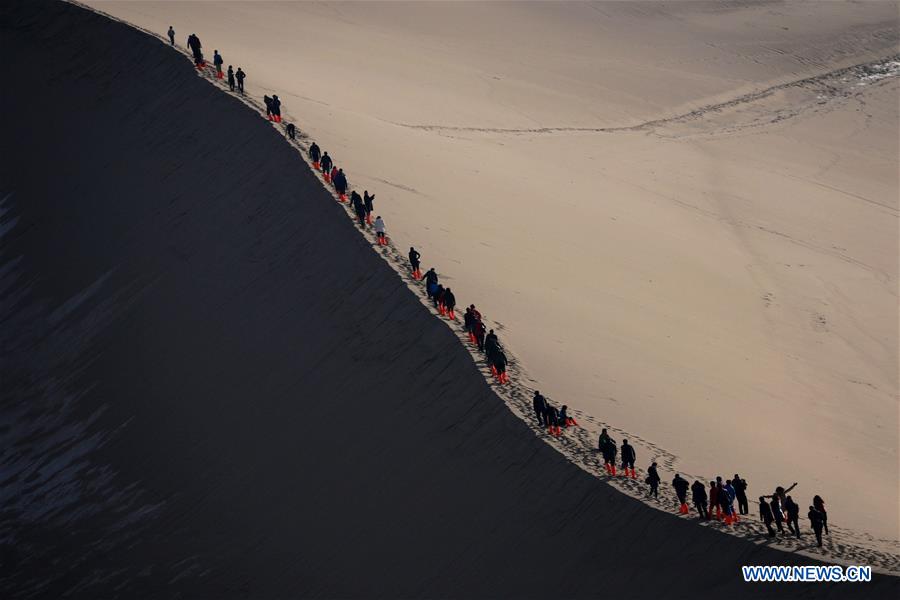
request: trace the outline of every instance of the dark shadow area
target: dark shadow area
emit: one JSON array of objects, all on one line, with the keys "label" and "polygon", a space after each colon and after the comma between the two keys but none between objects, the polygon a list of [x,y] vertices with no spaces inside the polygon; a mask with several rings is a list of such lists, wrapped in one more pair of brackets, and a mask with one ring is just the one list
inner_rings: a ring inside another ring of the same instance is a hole
[{"label": "dark shadow area", "polygon": [[282,137],[246,106],[197,78],[189,62],[150,37],[70,4],[6,1],[0,9],[0,39],[7,70],[3,92],[0,227],[0,588],[5,598],[98,598],[477,597],[894,597],[898,581],[884,576],[867,585],[749,585],[741,581],[741,564],[809,564],[813,562],[719,534],[641,505],[583,472],[534,436],[495,396],[453,334],[427,311],[362,237]]}]

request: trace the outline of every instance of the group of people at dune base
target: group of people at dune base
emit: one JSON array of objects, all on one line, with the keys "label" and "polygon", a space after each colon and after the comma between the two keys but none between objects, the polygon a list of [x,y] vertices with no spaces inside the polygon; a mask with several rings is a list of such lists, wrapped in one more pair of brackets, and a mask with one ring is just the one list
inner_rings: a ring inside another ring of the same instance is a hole
[{"label": "group of people at dune base", "polygon": [[[709,482],[709,488],[696,479],[692,484],[676,473],[672,482],[679,504],[679,514],[689,514],[687,495],[690,489],[692,502],[701,520],[717,519],[729,526],[740,521],[740,517],[749,513],[746,481],[737,474],[723,483],[721,476]],[[508,360],[493,329],[487,330],[480,312],[471,304],[464,312],[464,326],[470,341],[485,356],[493,377],[502,384],[509,382],[507,371]],[[794,483],[787,490],[778,485],[773,494],[759,497],[760,520],[765,524],[769,537],[776,537],[774,522],[779,533],[785,534],[784,522],[793,536],[800,537],[799,521],[800,507],[788,493],[798,484]],[[424,279],[427,295],[442,316],[455,321],[456,298],[451,289],[443,287],[434,268],[430,268],[423,276],[420,269],[422,255],[412,246],[408,255],[412,276],[416,281]],[[636,451],[625,439],[619,448],[604,428],[599,436],[598,447],[607,475],[617,476],[616,460],[617,454],[621,457],[621,476],[636,479]],[[567,414],[568,405],[557,409],[538,391],[534,391],[533,406],[539,427],[546,428],[550,435],[561,436],[563,429],[579,424]],[[336,166],[327,151],[323,153],[314,141],[307,152],[314,169],[322,172],[324,181],[333,186],[341,202],[347,202],[348,182],[343,170]],[[384,220],[379,215],[372,221],[374,195],[366,191],[361,197],[354,189],[349,199],[360,227],[373,226],[379,245],[387,245]],[[807,515],[819,546],[822,547],[822,532],[828,533],[827,515],[823,499],[816,494]],[[281,123],[281,102],[277,95],[264,97],[267,119]],[[230,90],[244,93],[245,74],[239,66],[236,72],[228,65],[227,79]],[[658,498],[659,476],[657,462],[648,467],[645,481],[649,486],[648,497]],[[205,68],[201,42],[194,33],[186,40],[199,70]],[[214,62],[217,78],[222,79],[223,58],[214,50]],[[294,124],[286,124],[288,138],[295,139],[296,130]],[[170,26],[167,33],[171,45],[175,46],[175,30]],[[738,513],[733,509],[735,500],[738,505]]]},{"label": "group of people at dune base", "polygon": [[[747,494],[748,482],[737,474],[724,482],[721,477],[709,482],[709,489],[697,479],[691,484],[677,473],[671,482],[678,499],[680,514],[688,514],[690,510],[687,503],[687,494],[690,489],[692,502],[701,520],[717,519],[729,526],[740,521],[740,516],[750,514]],[[760,520],[765,524],[770,538],[777,535],[772,526],[773,522],[777,525],[778,532],[785,534],[783,525],[786,521],[790,533],[800,539],[799,519],[800,507],[788,493],[798,484],[794,483],[788,489],[778,486],[772,494],[759,497]],[[827,516],[823,499],[815,494],[807,516],[815,534],[818,546],[822,547],[822,532],[828,533]],[[604,428],[600,435],[599,448],[604,457],[608,474],[615,475],[615,465],[610,471],[610,465],[615,459],[615,443]],[[649,486],[648,497],[658,498],[658,487],[661,479],[658,473],[658,464],[654,461],[649,468],[645,481]],[[628,476],[626,464],[631,464],[631,476],[634,477],[634,450],[625,440],[622,445],[622,467]],[[738,505],[738,514],[734,509],[735,500]]]}]

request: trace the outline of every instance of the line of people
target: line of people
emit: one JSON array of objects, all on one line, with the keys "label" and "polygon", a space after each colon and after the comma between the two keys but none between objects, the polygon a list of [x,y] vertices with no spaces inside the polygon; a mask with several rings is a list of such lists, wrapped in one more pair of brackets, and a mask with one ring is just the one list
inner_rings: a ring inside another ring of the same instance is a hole
[{"label": "line of people", "polygon": [[[708,491],[704,484],[697,480],[690,484],[677,473],[672,482],[679,504],[679,514],[688,514],[687,493],[690,488],[692,502],[701,520],[715,519],[723,521],[726,526],[741,522],[739,517],[749,515],[749,505],[746,492],[748,485],[746,480],[735,474],[733,478],[723,481],[718,475],[715,481],[710,481]],[[775,524],[779,533],[785,534],[784,524],[786,523],[789,533],[799,538],[801,537],[799,523],[800,507],[788,493],[798,484],[794,483],[788,489],[778,485],[772,494],[758,497],[760,520],[765,525],[769,537],[776,537],[776,531],[771,525]],[[827,524],[827,512],[821,496],[815,495],[807,516],[815,534],[818,546],[822,547],[822,532],[828,533]],[[654,462],[648,475],[647,481],[650,485],[650,496],[658,497],[659,476]],[[738,505],[738,512],[733,508],[736,500]]]},{"label": "line of people", "polygon": [[[349,201],[355,215],[357,223],[363,229],[367,226],[372,226],[375,232],[377,243],[384,246],[388,245],[385,222],[380,215],[373,218],[375,195],[365,190],[361,197],[357,191],[353,190],[350,195]],[[308,154],[314,170],[322,172],[324,181],[332,185],[337,193],[340,202],[347,202],[348,181],[342,169],[336,166],[327,151],[323,152],[315,141],[311,143]]]},{"label": "line of people", "polygon": [[[240,94],[244,95],[244,81],[247,75],[240,66],[235,72],[233,66],[229,65],[227,69],[227,81],[230,89],[233,93],[237,90]],[[196,34],[192,33],[187,37],[187,45],[193,55],[195,65],[198,70],[203,70],[206,66],[206,62],[202,52],[202,44],[199,38]],[[226,76],[222,69],[224,61],[223,57],[219,54],[218,50],[214,50],[213,61],[217,79],[222,79]],[[176,34],[174,28],[170,25],[167,32],[167,36],[170,42],[170,45],[174,47]]]},{"label": "line of people", "polygon": [[[721,476],[709,482],[709,489],[697,479],[691,484],[677,473],[671,482],[679,503],[679,514],[690,514],[686,496],[690,489],[692,502],[701,520],[717,519],[729,526],[740,521],[740,516],[748,515],[747,482],[737,474],[723,483]],[[507,371],[508,360],[493,329],[487,330],[480,312],[471,304],[464,312],[464,326],[471,343],[484,353],[493,375],[501,384],[509,382]],[[759,497],[760,519],[766,527],[769,537],[776,537],[773,522],[780,534],[785,534],[784,522],[792,535],[800,538],[799,520],[800,508],[788,493],[798,484],[794,483],[788,489],[778,486],[772,494]],[[624,439],[619,449],[605,428],[601,430],[598,446],[606,472],[611,476],[617,476],[616,461],[617,453],[621,458],[622,476],[636,479],[636,450]],[[557,409],[538,391],[534,391],[533,406],[538,424],[552,435],[560,436],[563,429],[579,424],[567,414],[568,405]],[[308,152],[314,169],[322,171],[324,181],[335,188],[342,203],[347,201],[348,182],[343,170],[334,165],[332,158],[313,141]],[[387,245],[384,220],[379,215],[372,222],[374,195],[365,190],[362,197],[354,189],[349,196],[359,227],[373,226],[379,245]],[[424,275],[426,293],[442,316],[455,321],[456,298],[451,289],[443,287],[434,268],[430,268]],[[815,494],[807,515],[819,546],[822,547],[822,533],[828,534],[827,513],[823,499]],[[281,102],[277,95],[265,96],[266,116],[271,121],[281,123]],[[236,73],[229,64],[227,74],[229,89],[243,94],[246,75],[239,66]],[[657,462],[652,462],[647,471],[648,496],[657,499],[660,479]],[[199,70],[205,68],[201,42],[193,32],[186,40]],[[412,275],[415,280],[421,280],[421,254],[411,246],[408,256]],[[223,58],[214,50],[214,63],[217,78],[222,79]],[[171,45],[175,46],[175,31],[171,25],[167,33]],[[295,125],[287,124],[287,132],[290,139],[295,139]],[[733,508],[736,500],[738,504],[738,513]]]}]

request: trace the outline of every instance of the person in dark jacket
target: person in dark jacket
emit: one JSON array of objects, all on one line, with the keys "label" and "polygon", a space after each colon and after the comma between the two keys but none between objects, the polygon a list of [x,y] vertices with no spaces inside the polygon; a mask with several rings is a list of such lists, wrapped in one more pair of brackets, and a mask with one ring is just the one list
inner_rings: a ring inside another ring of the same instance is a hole
[{"label": "person in dark jacket", "polygon": [[783,524],[784,520],[784,516],[779,496],[776,494],[771,496],[770,507],[779,533],[784,534],[784,529]]},{"label": "person in dark jacket", "polygon": [[798,538],[800,538],[799,525],[799,520],[800,506],[795,502],[793,500],[791,496],[787,496],[785,500],[784,507],[787,514],[787,521],[789,530]]},{"label": "person in dark jacket", "polygon": [[342,169],[338,169],[337,173],[333,176],[333,182],[336,190],[342,198],[345,196],[347,189],[347,180],[344,174]]},{"label": "person in dark jacket", "polygon": [[314,141],[310,147],[308,153],[309,157],[313,164],[313,169],[319,169],[320,166],[319,163],[321,156],[321,152],[319,147]]},{"label": "person in dark jacket", "polygon": [[[408,256],[413,277],[417,280],[421,279],[420,262],[421,255],[414,247],[410,247]],[[363,209],[364,215],[371,213],[363,203]]]},{"label": "person in dark jacket", "polygon": [[432,295],[433,306],[441,311],[443,292],[444,294],[444,288],[439,282],[436,286]]},{"label": "person in dark jacket", "polygon": [[196,35],[192,33],[188,38],[187,43],[193,54],[196,66],[201,66],[203,62],[202,51],[202,45],[199,39]]},{"label": "person in dark jacket", "polygon": [[482,321],[479,318],[475,323],[474,328],[473,328],[475,336],[479,351],[484,352],[485,350],[485,342],[486,328]]},{"label": "person in dark jacket", "polygon": [[235,76],[239,93],[243,95],[244,93],[244,81],[247,74],[239,66],[236,72]]},{"label": "person in dark jacket", "polygon": [[373,204],[375,196],[374,194],[369,194],[367,190],[364,193],[364,201],[366,210],[366,214],[367,222],[371,223],[373,211]]},{"label": "person in dark jacket", "polygon": [[544,419],[548,432],[552,435],[557,435],[559,428],[559,414],[556,408],[548,401],[545,403]]},{"label": "person in dark jacket", "polygon": [[470,342],[474,344],[477,343],[474,332],[474,328],[476,321],[475,314],[471,305],[470,307],[466,307],[464,314],[464,327]]},{"label": "person in dark jacket", "polygon": [[568,415],[568,406],[564,405],[562,408],[560,417],[562,426],[567,428],[570,426],[578,426],[577,421],[572,417]]},{"label": "person in dark jacket", "polygon": [[774,519],[770,506],[764,497],[760,496],[759,499],[760,519],[765,525],[767,529],[769,537],[775,537],[776,533],[772,526]]},{"label": "person in dark jacket", "polygon": [[675,489],[677,498],[680,503],[680,514],[688,514],[689,510],[686,499],[687,493],[689,486],[688,482],[678,474],[675,474],[672,483],[672,487]]},{"label": "person in dark jacket", "polygon": [[658,486],[661,479],[657,471],[657,463],[653,462],[647,471],[648,475],[645,481],[649,484],[648,498],[651,496],[658,500]]},{"label": "person in dark jacket", "polygon": [[214,50],[213,62],[216,70],[217,78],[221,79],[223,76],[222,66],[224,61],[220,54],[219,54],[217,50]]},{"label": "person in dark jacket", "polygon": [[362,197],[354,190],[351,194],[351,204],[353,207],[360,227],[365,228],[365,210]]},{"label": "person in dark jacket", "polygon": [[492,362],[493,353],[500,349],[499,342],[497,336],[491,328],[485,338],[484,347],[485,355],[489,362]]},{"label": "person in dark jacket", "polygon": [[692,498],[693,503],[699,514],[701,520],[708,520],[710,516],[707,506],[707,496],[706,489],[703,483],[696,480],[691,486]]},{"label": "person in dark jacket", "polygon": [[438,276],[434,269],[435,268],[430,268],[425,274],[425,286],[427,295],[429,298],[433,298],[435,292],[438,284]]},{"label": "person in dark jacket", "polygon": [[508,383],[509,381],[507,373],[507,368],[508,362],[504,352],[498,348],[493,355],[492,362],[493,366],[497,373],[498,381],[502,384]]},{"label": "person in dark jacket", "polygon": [[748,485],[746,481],[737,474],[735,474],[732,480],[732,486],[734,487],[738,504],[739,514],[744,515],[749,514],[749,507],[746,492]]},{"label": "person in dark jacket", "polygon": [[330,182],[330,173],[333,166],[333,161],[326,150],[321,157],[320,165],[326,182]]},{"label": "person in dark jacket", "polygon": [[170,45],[173,46],[175,45],[175,32],[174,28],[170,25],[170,26],[167,33],[168,37],[170,40]]},{"label": "person in dark jacket", "polygon": [[273,95],[271,103],[271,108],[274,121],[280,123],[282,119],[281,118],[281,101],[277,95]]},{"label": "person in dark jacket", "polygon": [[272,120],[272,99],[268,95],[264,95],[264,102],[266,110],[266,115],[267,119]]},{"label": "person in dark jacket", "polygon": [[606,428],[603,428],[599,436],[598,441],[598,451],[602,452],[605,446],[611,438],[608,433]]},{"label": "person in dark jacket", "polygon": [[286,127],[287,134],[290,139],[295,139],[296,131],[295,125],[293,123],[289,123]]},{"label": "person in dark jacket", "polygon": [[443,298],[443,303],[449,319],[454,320],[456,319],[455,312],[456,301],[455,296],[449,286],[445,291]]},{"label": "person in dark jacket", "polygon": [[822,531],[824,522],[822,513],[813,506],[809,506],[808,518],[812,529],[813,529],[817,542],[818,547],[822,547]]},{"label": "person in dark jacket", "polygon": [[629,444],[627,439],[623,441],[620,452],[623,475],[627,477],[630,476],[636,479],[636,473],[634,467],[636,459],[636,454],[634,448]]},{"label": "person in dark jacket", "polygon": [[227,81],[231,92],[235,92],[235,76],[232,65],[229,65],[227,71]]},{"label": "person in dark jacket", "polygon": [[547,402],[543,395],[539,391],[535,391],[533,399],[533,406],[538,423],[540,427],[546,426],[546,422],[544,416],[545,411],[547,407]]},{"label": "person in dark jacket", "polygon": [[616,466],[615,468],[616,457],[618,450],[615,440],[608,436],[604,441],[601,450],[604,462],[604,466],[608,474],[612,476],[616,476]]},{"label": "person in dark jacket", "polygon": [[819,495],[815,495],[813,499],[813,505],[815,509],[821,514],[821,518],[824,529],[825,534],[829,534],[827,520],[827,511],[826,511],[823,499]]}]

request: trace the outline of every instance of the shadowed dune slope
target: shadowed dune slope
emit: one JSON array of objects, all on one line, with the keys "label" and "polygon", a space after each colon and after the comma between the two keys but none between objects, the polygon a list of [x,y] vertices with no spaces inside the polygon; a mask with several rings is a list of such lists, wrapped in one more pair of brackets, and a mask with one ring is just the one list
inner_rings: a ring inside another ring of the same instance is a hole
[{"label": "shadowed dune slope", "polygon": [[752,586],[741,583],[739,565],[811,563],[698,527],[624,497],[569,463],[538,439],[499,402],[449,330],[432,316],[355,230],[284,139],[248,108],[197,78],[188,62],[156,41],[123,25],[63,3],[13,2],[0,8],[7,86],[2,93],[2,158],[0,162],[0,351],[2,383],[0,469],[2,587],[6,597],[243,597],[650,596],[725,593],[734,596],[887,596],[897,591],[896,579],[883,577],[865,586]]}]

